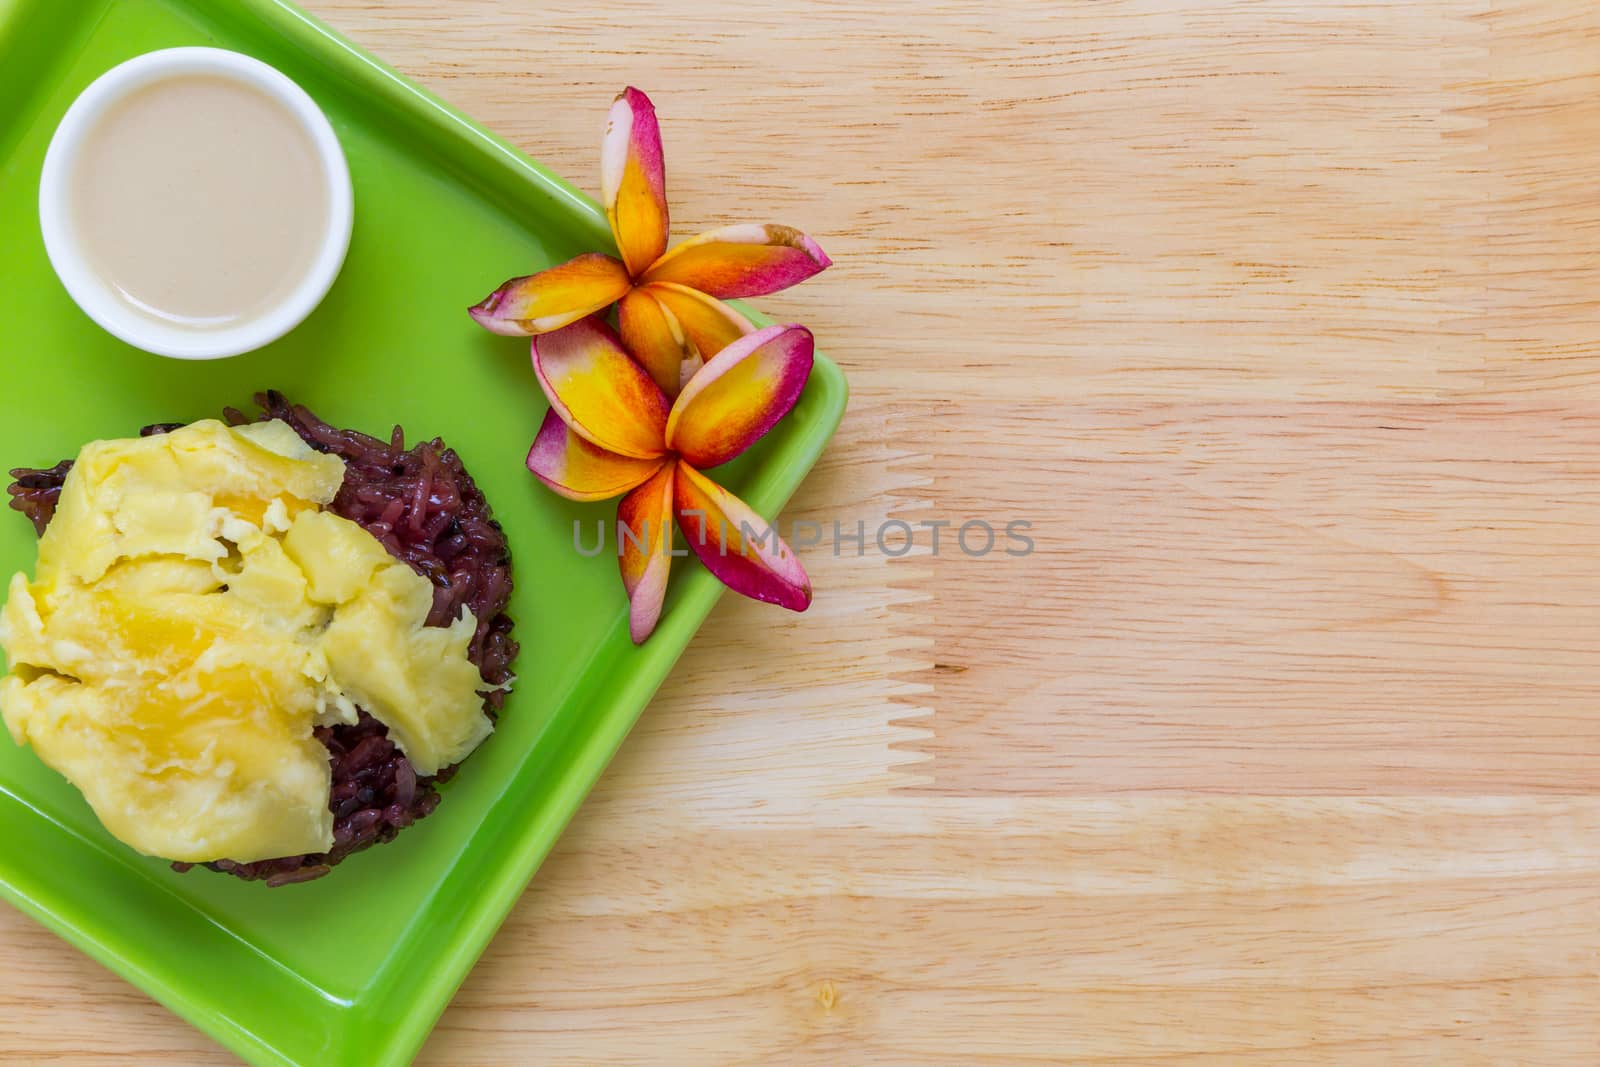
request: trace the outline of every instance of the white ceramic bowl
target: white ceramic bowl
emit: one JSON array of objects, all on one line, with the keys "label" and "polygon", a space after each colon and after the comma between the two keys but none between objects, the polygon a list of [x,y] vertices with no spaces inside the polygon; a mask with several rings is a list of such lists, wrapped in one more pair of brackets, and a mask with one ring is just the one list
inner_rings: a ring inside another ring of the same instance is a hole
[{"label": "white ceramic bowl", "polygon": [[[73,300],[100,326],[128,343],[152,353],[180,359],[216,359],[251,351],[278,339],[300,324],[323,299],[340,271],[348,249],[353,220],[353,193],[346,159],[330,123],[309,96],[289,78],[271,66],[242,54],[214,48],[186,47],[146,53],[109,70],[89,86],[69,108],[52,138],[42,169],[39,201],[42,236],[51,264]],[[328,226],[308,273],[278,305],[250,321],[221,329],[202,330],[160,321],[134,309],[86,265],[70,209],[70,180],[84,138],[107,108],[141,88],[168,78],[189,75],[219,76],[257,89],[285,105],[314,143],[328,191]]]}]

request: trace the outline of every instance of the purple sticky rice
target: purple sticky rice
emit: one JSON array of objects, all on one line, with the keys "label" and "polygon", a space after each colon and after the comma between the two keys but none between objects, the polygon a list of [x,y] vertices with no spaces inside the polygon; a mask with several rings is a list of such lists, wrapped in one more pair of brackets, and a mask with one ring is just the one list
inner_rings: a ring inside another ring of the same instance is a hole
[{"label": "purple sticky rice", "polygon": [[[485,499],[455,453],[436,438],[407,449],[399,426],[387,442],[355,431],[336,429],[274,390],[254,397],[262,412],[255,421],[281,419],[315,450],[339,456],[347,464],[344,480],[329,510],[364,527],[392,554],[433,583],[434,603],[426,624],[446,627],[468,608],[479,622],[467,653],[486,683],[484,709],[491,718],[498,716],[518,645],[512,638],[512,621],[504,612],[513,587],[508,544]],[[350,854],[393,839],[402,829],[431,813],[441,801],[436,786],[456,773],[453,765],[430,777],[420,777],[382,724],[362,710],[356,723],[315,728],[315,736],[329,749],[334,843],[330,851],[242,863],[222,859],[203,865],[242,878],[279,886],[319,878]],[[68,460],[46,469],[13,469],[10,506],[27,517],[41,535],[50,520],[72,462]],[[252,421],[240,411],[227,409],[224,416],[231,426]],[[167,432],[182,424],[165,423],[144,427],[143,436]],[[188,871],[193,864],[173,863],[175,870]]]}]

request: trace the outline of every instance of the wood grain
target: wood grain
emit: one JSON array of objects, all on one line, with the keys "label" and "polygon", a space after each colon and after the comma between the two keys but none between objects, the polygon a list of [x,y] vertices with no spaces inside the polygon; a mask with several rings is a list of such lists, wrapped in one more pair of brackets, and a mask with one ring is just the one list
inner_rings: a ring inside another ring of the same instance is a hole
[{"label": "wood grain", "polygon": [[[429,1064],[1307,1065],[1592,1065],[1600,1054],[1600,825],[1596,543],[1600,472],[1600,11],[1575,0],[1184,0],[848,2],[310,0],[311,10],[591,190],[604,105],[629,82],[653,92],[664,120],[678,233],[745,218],[791,222],[816,234],[838,263],[827,276],[764,303],[813,327],[852,377],[852,407],[836,444],[789,512],[822,522],[1027,520],[1039,548],[1027,558],[942,551],[807,553],[819,600],[797,619],[731,599],[720,606],[445,1016],[420,1059]],[[223,1052],[9,910],[0,922],[0,1058],[19,1063],[229,1063]]]}]

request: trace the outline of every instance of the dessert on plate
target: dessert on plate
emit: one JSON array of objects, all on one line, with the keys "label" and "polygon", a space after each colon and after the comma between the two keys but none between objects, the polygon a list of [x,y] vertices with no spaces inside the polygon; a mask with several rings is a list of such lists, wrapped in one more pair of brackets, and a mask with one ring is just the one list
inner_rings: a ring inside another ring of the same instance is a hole
[{"label": "dessert on plate", "polygon": [[9,671],[0,682],[0,712],[12,736],[78,787],[109,832],[142,853],[278,885],[320,877],[351,853],[390,839],[439,805],[438,788],[493,730],[517,648],[504,610],[512,588],[507,540],[458,455],[435,439],[407,449],[398,427],[388,442],[331,425],[270,392],[256,420],[230,410],[224,419],[150,426],[139,437],[95,441],[55,468],[13,471],[12,506],[32,520],[40,536],[36,572],[12,576],[0,624]]}]

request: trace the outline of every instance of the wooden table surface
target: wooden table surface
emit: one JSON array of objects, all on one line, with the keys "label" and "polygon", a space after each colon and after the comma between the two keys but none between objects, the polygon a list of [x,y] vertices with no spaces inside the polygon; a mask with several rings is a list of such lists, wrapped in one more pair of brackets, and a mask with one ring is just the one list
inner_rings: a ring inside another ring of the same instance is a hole
[{"label": "wooden table surface", "polygon": [[[610,95],[629,82],[651,90],[663,114],[677,232],[740,220],[792,222],[818,237],[838,266],[763,306],[809,325],[852,378],[853,401],[839,438],[787,516],[875,528],[886,519],[1032,522],[1033,556],[909,553],[807,551],[818,600],[804,617],[725,599],[442,1020],[419,1060],[426,1065],[760,1064],[1585,1065],[1600,1061],[1600,280],[1600,9],[1588,0],[993,0],[744,0],[310,0],[312,11],[588,189],[597,186],[597,141]],[[230,1063],[218,1047],[12,911],[0,913],[0,1058],[19,1063]]]}]

